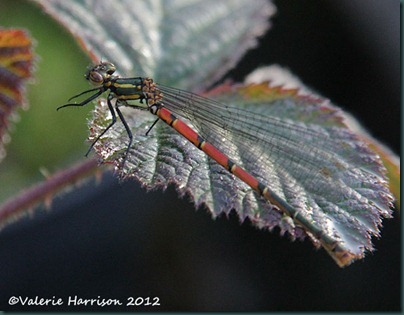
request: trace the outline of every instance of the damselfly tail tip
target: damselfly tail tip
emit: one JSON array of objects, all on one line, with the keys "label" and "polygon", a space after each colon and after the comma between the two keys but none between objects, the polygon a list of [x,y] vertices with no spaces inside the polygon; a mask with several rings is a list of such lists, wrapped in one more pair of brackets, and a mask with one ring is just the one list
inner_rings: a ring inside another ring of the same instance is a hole
[{"label": "damselfly tail tip", "polygon": [[343,268],[348,266],[356,260],[363,258],[363,254],[355,254],[343,247],[338,243],[331,247],[323,242],[322,243],[323,247],[324,247],[330,256],[332,257],[339,267]]}]

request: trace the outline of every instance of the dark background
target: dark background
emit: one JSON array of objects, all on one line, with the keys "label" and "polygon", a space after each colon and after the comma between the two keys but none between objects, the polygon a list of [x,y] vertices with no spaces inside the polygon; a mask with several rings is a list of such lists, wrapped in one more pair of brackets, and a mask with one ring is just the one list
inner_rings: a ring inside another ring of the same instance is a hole
[{"label": "dark background", "polygon": [[[128,307],[66,307],[68,295],[84,298],[118,298],[125,302],[127,297],[159,297],[161,306],[141,308],[135,310],[202,311],[395,311],[401,310],[401,262],[400,219],[396,212],[395,218],[384,222],[381,239],[374,241],[376,251],[345,269],[339,269],[324,250],[315,251],[309,241],[293,243],[277,234],[255,229],[247,222],[240,224],[236,216],[222,217],[213,221],[205,209],[196,210],[187,200],[178,198],[174,190],[146,192],[133,182],[120,184],[111,176],[105,176],[99,184],[90,182],[54,201],[50,212],[37,211],[33,218],[23,220],[2,230],[0,238],[0,310],[50,310],[57,311],[116,310],[133,310]],[[256,67],[277,63],[288,68],[307,85],[353,114],[378,139],[389,145],[397,154],[400,150],[400,92],[399,1],[393,1],[303,1],[275,1],[279,11],[272,21],[272,29],[260,41],[260,46],[246,55],[237,68],[229,73],[228,77],[240,81]],[[27,297],[63,298],[65,306],[52,308],[30,307],[11,307],[6,304],[11,295]]]}]

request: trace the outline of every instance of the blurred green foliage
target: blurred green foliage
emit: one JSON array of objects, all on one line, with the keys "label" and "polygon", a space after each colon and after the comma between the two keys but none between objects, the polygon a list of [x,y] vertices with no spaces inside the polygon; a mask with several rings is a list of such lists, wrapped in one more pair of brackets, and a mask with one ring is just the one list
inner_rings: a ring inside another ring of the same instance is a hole
[{"label": "blurred green foliage", "polygon": [[57,112],[56,108],[66,102],[68,98],[88,88],[88,84],[84,79],[84,73],[90,61],[74,39],[64,28],[43,12],[40,7],[29,1],[0,0],[0,28],[25,28],[33,38],[35,43],[34,52],[37,58],[35,65],[34,78],[27,86],[27,92],[26,99],[30,107],[27,111],[19,110],[19,121],[15,123],[10,133],[12,141],[6,145],[7,155],[0,165],[0,201],[11,195],[17,194],[22,189],[32,183],[42,179],[40,168],[45,169],[51,173],[83,157],[88,147],[85,142],[88,132],[86,123],[91,105],[87,107],[64,110]]}]

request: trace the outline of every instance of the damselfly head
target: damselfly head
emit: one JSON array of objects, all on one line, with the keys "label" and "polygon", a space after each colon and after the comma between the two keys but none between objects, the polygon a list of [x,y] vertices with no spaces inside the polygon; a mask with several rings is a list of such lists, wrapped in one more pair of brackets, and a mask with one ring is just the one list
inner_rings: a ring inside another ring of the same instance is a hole
[{"label": "damselfly head", "polygon": [[116,71],[116,67],[111,63],[107,62],[102,62],[95,66],[94,66],[87,71],[86,75],[86,79],[90,81],[93,85],[101,85],[110,78],[112,74]]}]

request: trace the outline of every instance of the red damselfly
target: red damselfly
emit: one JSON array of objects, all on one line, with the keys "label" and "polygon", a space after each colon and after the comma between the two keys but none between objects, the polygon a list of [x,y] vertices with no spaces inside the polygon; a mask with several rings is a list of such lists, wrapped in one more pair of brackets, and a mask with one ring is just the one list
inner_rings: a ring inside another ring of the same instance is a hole
[{"label": "red damselfly", "polygon": [[[275,117],[258,114],[235,107],[228,106],[219,102],[185,91],[157,84],[152,79],[140,77],[124,78],[114,75],[116,69],[114,65],[108,62],[102,62],[88,70],[86,77],[95,87],[72,97],[69,101],[84,94],[94,92],[96,93],[79,103],[69,103],[59,107],[58,109],[71,106],[84,106],[108,90],[107,104],[113,120],[97,137],[90,147],[86,155],[90,152],[94,145],[116,122],[118,115],[130,139],[121,165],[126,162],[133,140],[132,132],[119,107],[124,106],[147,111],[158,117],[146,133],[146,135],[160,119],[174,129],[223,167],[247,184],[261,196],[286,215],[290,217],[311,236],[318,240],[340,266],[345,266],[353,260],[361,257],[348,250],[340,240],[331,236],[315,223],[313,219],[280,197],[271,187],[271,179],[265,179],[262,174],[254,173],[254,166],[259,165],[267,169],[279,166],[283,169],[293,170],[294,180],[313,188],[314,193],[319,193],[322,183],[334,184],[332,169],[337,169],[336,173],[348,168],[345,160],[335,155],[334,151],[347,149],[345,139],[340,140],[329,134],[325,134],[314,128],[310,129]],[[342,187],[347,183],[339,183],[335,180],[335,194],[343,194]],[[300,137],[311,138],[313,145],[299,142]],[[266,159],[268,152],[276,158],[275,160]],[[187,124],[186,120],[191,121],[196,131]],[[346,134],[347,139],[352,135]],[[231,147],[238,147],[237,151]]]}]

